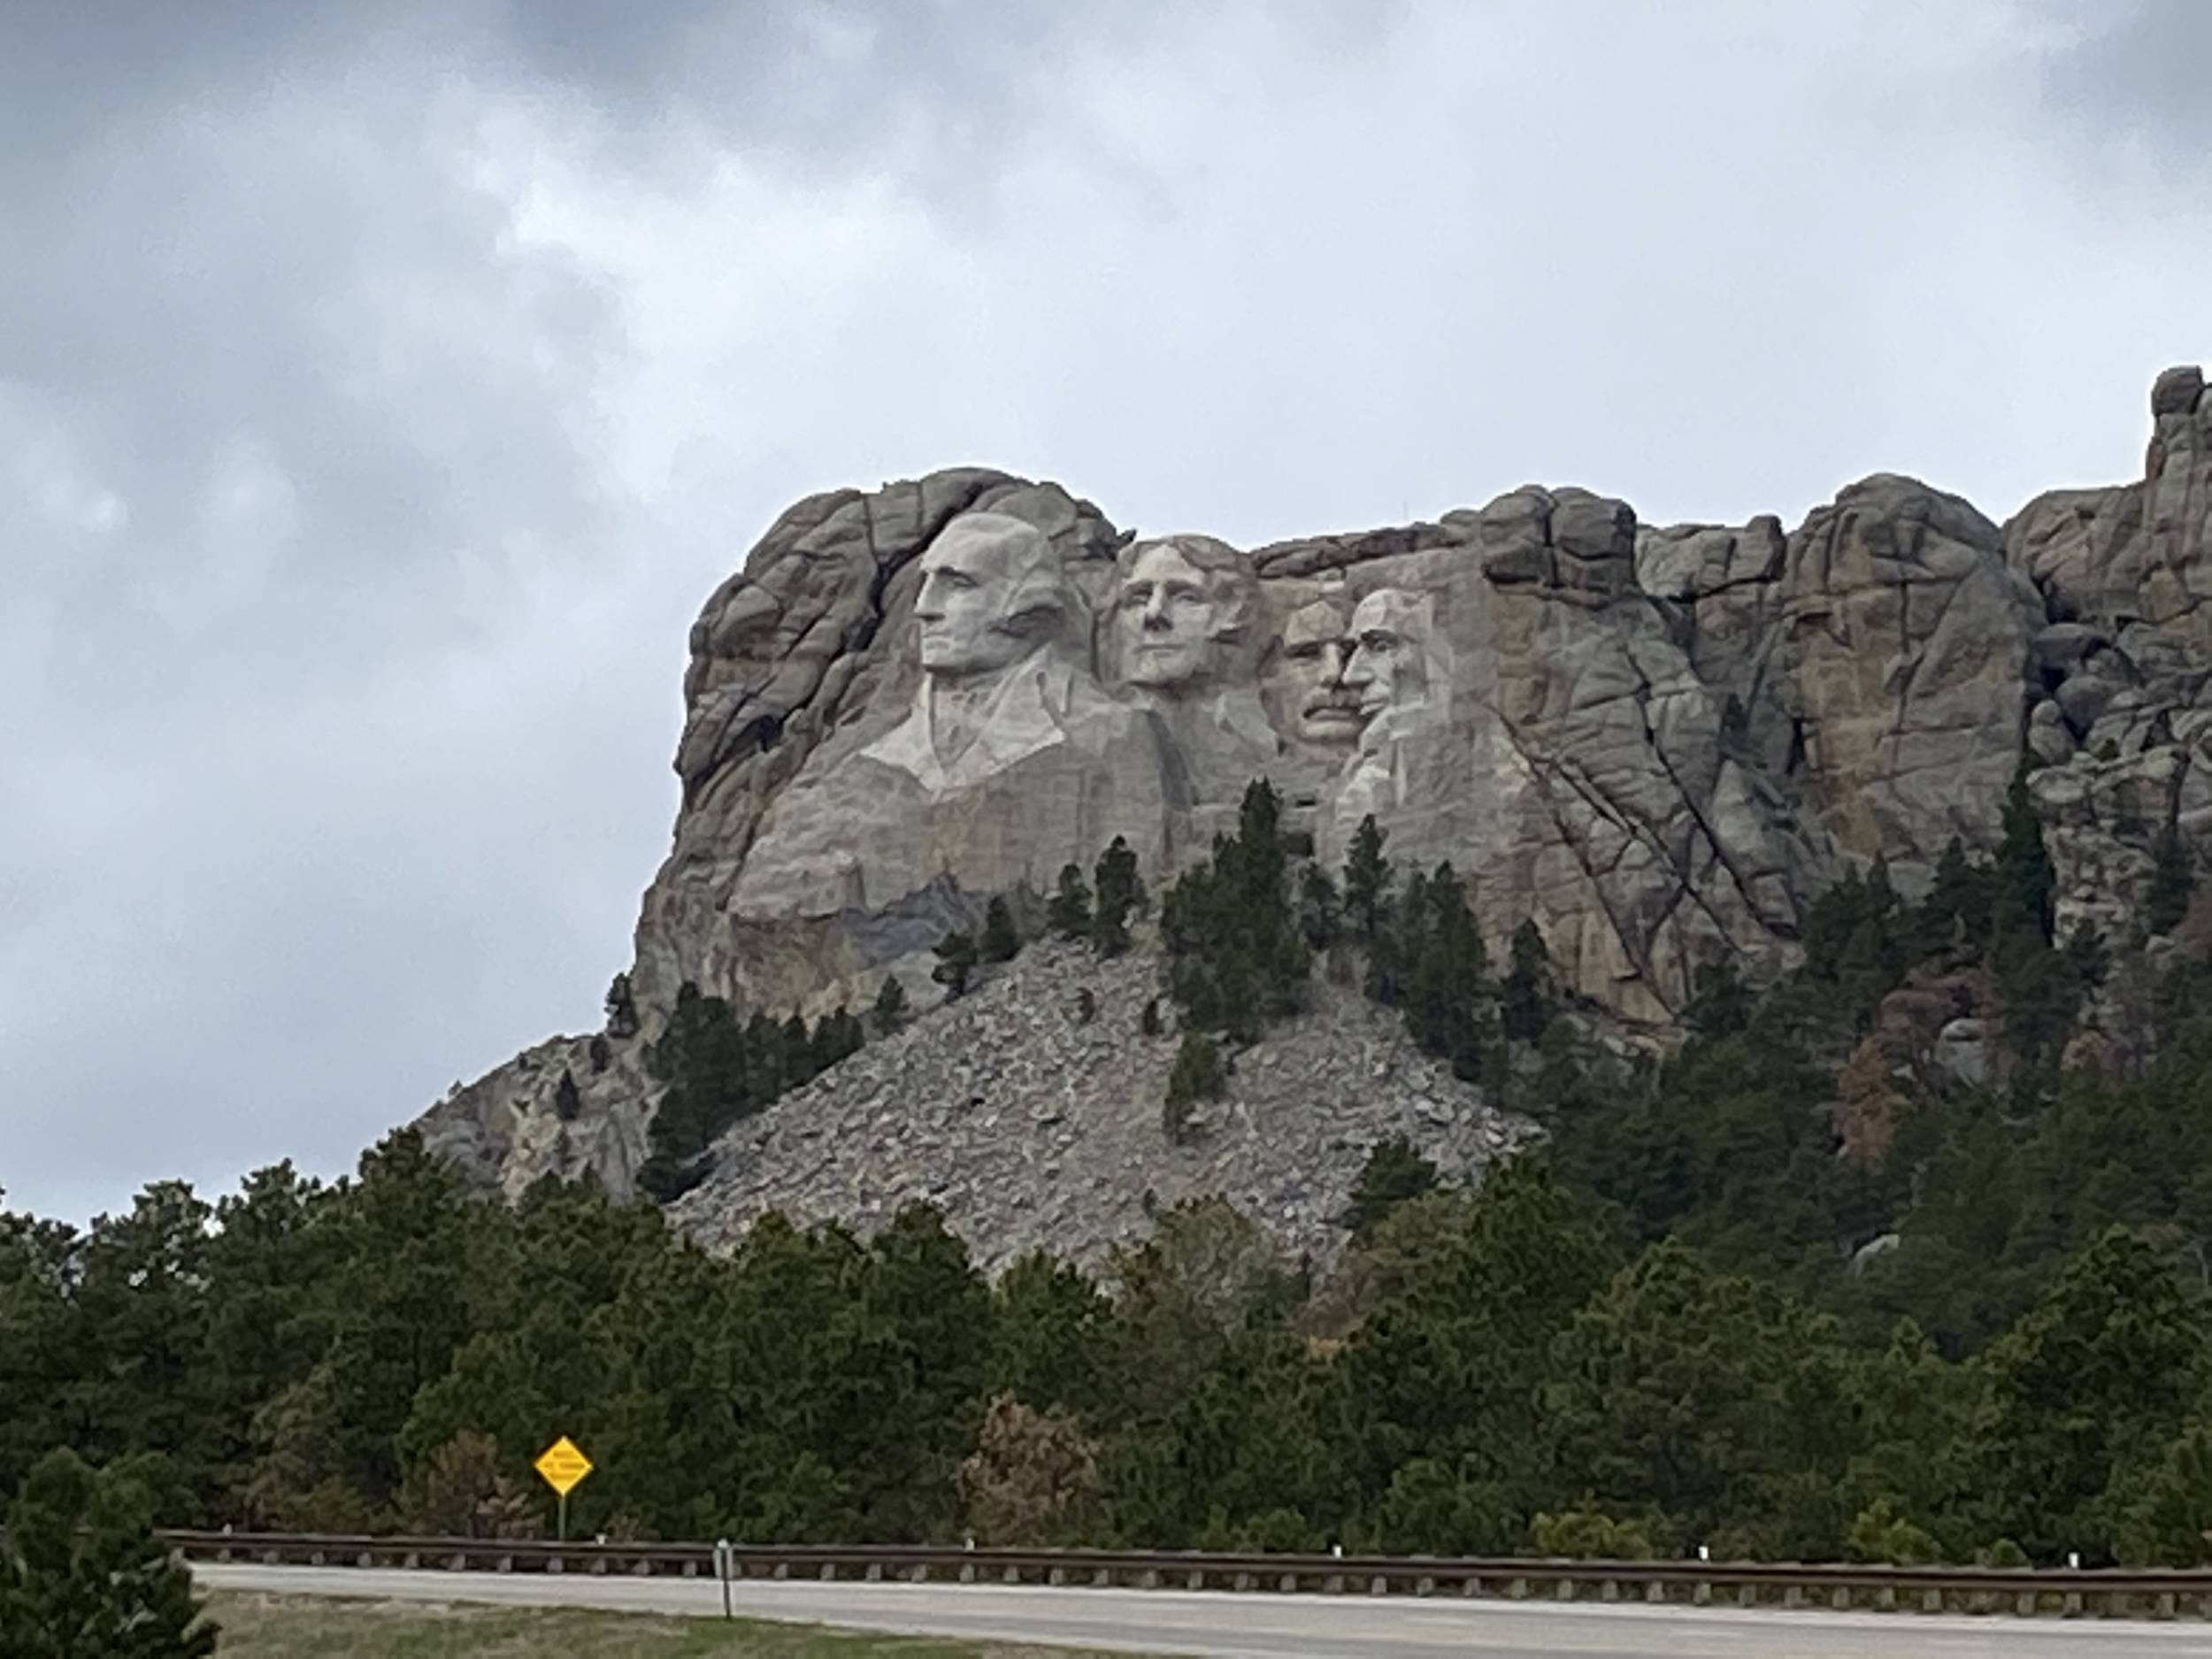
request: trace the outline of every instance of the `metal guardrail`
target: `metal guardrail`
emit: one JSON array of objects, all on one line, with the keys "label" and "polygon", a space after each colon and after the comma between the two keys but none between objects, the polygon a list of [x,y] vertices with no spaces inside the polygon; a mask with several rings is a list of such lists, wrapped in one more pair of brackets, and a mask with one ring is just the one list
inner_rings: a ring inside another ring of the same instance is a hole
[{"label": "metal guardrail", "polygon": [[260,1534],[171,1530],[161,1536],[188,1560],[288,1565],[759,1579],[943,1582],[1548,1599],[1676,1604],[2212,1618],[2212,1571],[2013,1569],[1687,1561],[1618,1562],[1507,1557],[1486,1558],[875,1546],[756,1546],[741,1544],[558,1543],[549,1540],[348,1535]]}]

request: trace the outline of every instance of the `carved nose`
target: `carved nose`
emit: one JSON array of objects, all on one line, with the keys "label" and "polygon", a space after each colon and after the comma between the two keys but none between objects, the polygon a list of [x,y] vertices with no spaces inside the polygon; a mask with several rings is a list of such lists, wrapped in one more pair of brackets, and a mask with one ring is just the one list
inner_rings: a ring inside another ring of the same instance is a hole
[{"label": "carved nose", "polygon": [[1332,644],[1323,647],[1321,681],[1324,686],[1336,686],[1348,683],[1350,661],[1347,652],[1340,646]]},{"label": "carved nose", "polygon": [[1156,593],[1147,600],[1143,611],[1143,624],[1148,628],[1165,628],[1168,625],[1164,598]]}]

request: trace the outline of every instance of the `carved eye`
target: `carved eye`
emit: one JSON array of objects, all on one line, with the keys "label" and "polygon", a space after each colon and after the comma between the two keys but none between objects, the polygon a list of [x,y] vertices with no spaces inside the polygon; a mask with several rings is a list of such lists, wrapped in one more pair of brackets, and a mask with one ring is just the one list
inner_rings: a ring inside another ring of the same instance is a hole
[{"label": "carved eye", "polygon": [[1371,631],[1363,634],[1358,641],[1358,648],[1378,655],[1386,655],[1394,651],[1398,644],[1397,636],[1386,632]]},{"label": "carved eye", "polygon": [[978,584],[976,579],[962,572],[948,567],[941,567],[933,573],[940,580],[941,585],[957,590],[973,589]]},{"label": "carved eye", "polygon": [[1149,601],[1151,589],[1148,584],[1133,584],[1123,589],[1123,603],[1130,608],[1141,608]]}]

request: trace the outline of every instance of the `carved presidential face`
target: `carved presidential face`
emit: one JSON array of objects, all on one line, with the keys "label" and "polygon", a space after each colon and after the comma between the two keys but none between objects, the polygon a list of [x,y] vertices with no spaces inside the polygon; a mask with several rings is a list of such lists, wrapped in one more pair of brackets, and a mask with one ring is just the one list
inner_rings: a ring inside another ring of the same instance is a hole
[{"label": "carved presidential face", "polygon": [[1048,539],[1032,526],[1001,514],[976,513],[955,520],[933,542],[920,559],[921,584],[914,606],[922,668],[933,676],[960,678],[992,672],[1023,660],[1060,626],[1065,601],[1056,553]]},{"label": "carved presidential face", "polygon": [[1122,582],[1118,597],[1118,616],[1123,634],[1125,677],[1132,685],[1159,687],[1180,685],[1208,676],[1212,671],[1221,611],[1207,574],[1171,543],[1160,542],[1139,549]]},{"label": "carved presidential face", "polygon": [[1343,674],[1355,646],[1342,609],[1325,600],[1316,600],[1290,614],[1282,634],[1280,676],[1286,688],[1284,702],[1302,741],[1325,747],[1348,747],[1356,741],[1364,721],[1357,692],[1347,685]]},{"label": "carved presidential face", "polygon": [[1354,647],[1343,674],[1344,684],[1357,695],[1362,718],[1370,722],[1385,711],[1401,712],[1425,704],[1430,693],[1426,645],[1431,630],[1425,601],[1401,589],[1382,589],[1361,600],[1353,615],[1351,627]]}]

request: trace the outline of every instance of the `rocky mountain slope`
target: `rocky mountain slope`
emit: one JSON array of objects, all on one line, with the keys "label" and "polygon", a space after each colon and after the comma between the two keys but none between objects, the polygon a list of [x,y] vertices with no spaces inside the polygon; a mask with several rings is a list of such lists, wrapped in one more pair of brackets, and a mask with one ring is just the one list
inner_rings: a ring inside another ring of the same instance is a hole
[{"label": "rocky mountain slope", "polygon": [[[1965,501],[1897,475],[1855,483],[1799,525],[1643,526],[1626,503],[1579,490],[1525,488],[1438,521],[1239,551],[1202,535],[1136,538],[1058,487],[975,469],[807,499],[784,514],[708,603],[692,635],[674,845],[645,895],[630,972],[639,1028],[553,1040],[442,1102],[423,1120],[432,1142],[504,1190],[588,1169],[627,1191],[645,1156],[657,1084],[643,1059],[683,984],[773,1014],[866,1003],[887,973],[931,1006],[930,945],[1002,894],[1033,921],[1058,870],[1123,835],[1156,885],[1202,852],[1251,776],[1276,781],[1294,829],[1330,862],[1371,813],[1402,865],[1452,861],[1495,951],[1523,920],[1534,921],[1562,986],[1601,1025],[1663,1041],[1703,971],[1725,964],[1755,984],[1788,968],[1812,897],[1879,856],[1901,890],[1916,891],[1952,841],[1985,849],[2024,754],[2059,874],[2061,931],[2094,924],[2127,964],[2162,845],[2200,856],[2212,827],[2212,778],[2198,761],[2212,712],[2212,397],[2194,368],[2159,376],[2143,480],[2038,497],[2001,529]],[[1156,1115],[1165,1050],[1115,1043],[1147,967],[1141,953],[1098,974],[1096,1021],[1076,1027],[1058,1010],[1082,967],[1048,951],[891,1042],[869,1048],[734,1133],[681,1215],[710,1237],[768,1202],[849,1217],[910,1192],[973,1193],[991,1243],[1072,1224],[1054,1183],[1094,1182],[1132,1160],[1083,1237],[1110,1238],[1148,1185],[1161,1199],[1203,1182],[1292,1210],[1300,1238],[1348,1183],[1368,1129],[1421,1116],[1409,1092],[1354,1105],[1359,1065],[1388,1064],[1376,1012],[1332,995],[1296,1033],[1311,1123],[1240,1064],[1229,1105],[1248,1116],[1198,1163],[1162,1154]],[[1498,1129],[1469,1101],[1450,1115],[1467,1159]],[[960,1124],[997,1113],[1009,1144],[987,1154]],[[2104,1016],[2114,1043],[2130,1041],[2124,971]],[[1327,1033],[1372,1060],[1326,1063]]]},{"label": "rocky mountain slope", "polygon": [[1033,1248],[1086,1263],[1148,1232],[1152,1212],[1188,1198],[1218,1194],[1269,1226],[1291,1250],[1333,1256],[1355,1179],[1371,1146],[1402,1135],[1450,1178],[1469,1177],[1527,1131],[1413,1046],[1397,1016],[1344,986],[1317,982],[1314,1007],[1237,1055],[1228,1098],[1200,1106],[1187,1145],[1165,1134],[1161,1108],[1177,1041],[1171,1011],[1156,1036],[1143,1033],[1143,1007],[1157,996],[1156,965],[1147,952],[1103,961],[1085,948],[1048,941],[1033,945],[959,1002],[854,1056],[734,1129],[718,1149],[717,1173],[671,1208],[674,1222],[710,1243],[729,1242],[769,1209],[804,1224],[834,1219],[871,1228],[913,1200],[937,1204],[991,1271]]}]

